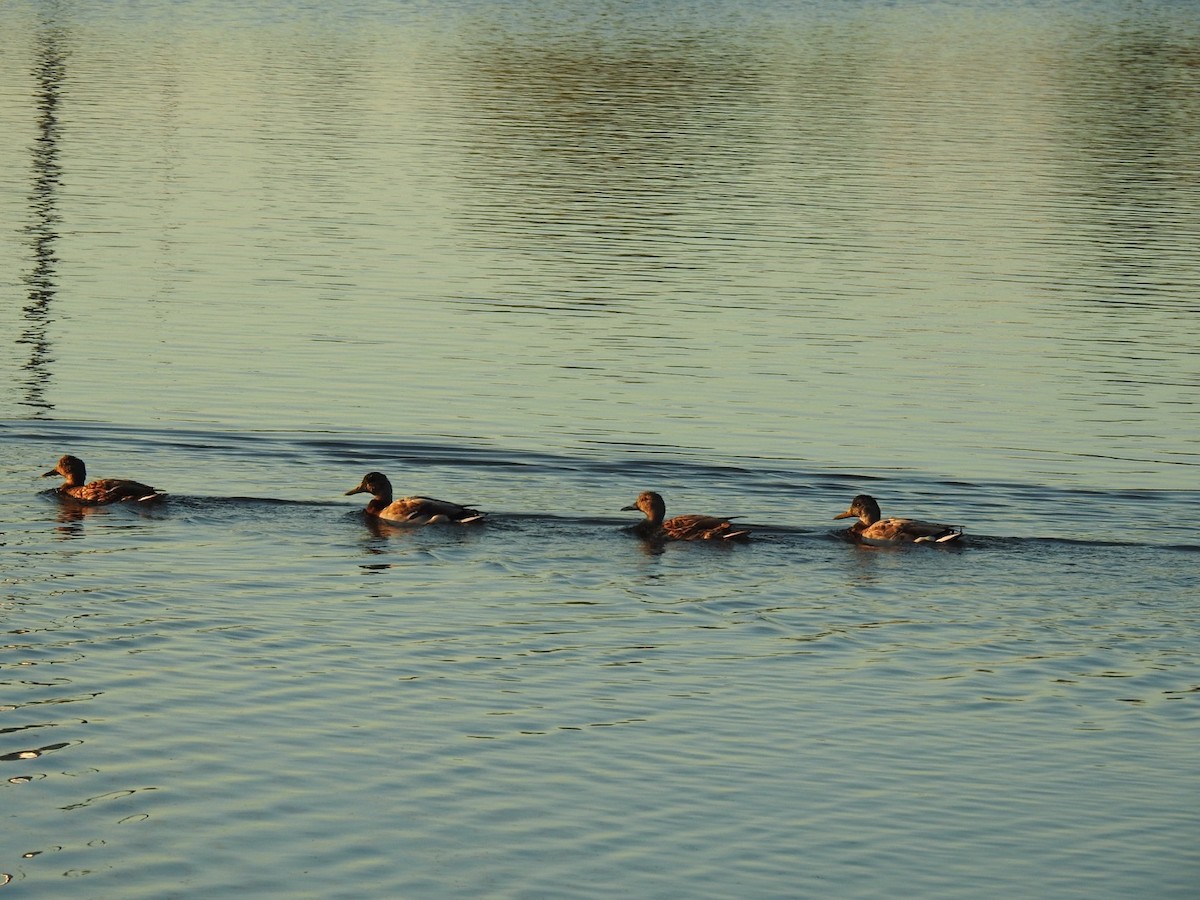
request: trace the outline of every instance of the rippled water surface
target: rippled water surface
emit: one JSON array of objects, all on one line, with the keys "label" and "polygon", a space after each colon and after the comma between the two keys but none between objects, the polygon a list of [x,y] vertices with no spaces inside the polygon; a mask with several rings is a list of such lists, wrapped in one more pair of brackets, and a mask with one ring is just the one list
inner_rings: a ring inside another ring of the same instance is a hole
[{"label": "rippled water surface", "polygon": [[[1191,897],[1200,878],[1200,542],[1193,530],[1200,466],[1200,11],[1174,2],[439,3],[18,3],[0,5],[0,355],[9,389],[0,396],[0,889],[22,896],[605,897]],[[349,490],[372,468],[388,473],[399,490],[473,503],[491,514],[480,527],[407,529],[369,523]],[[959,548],[868,549],[841,541],[831,517],[864,491],[892,512],[965,525]],[[622,509],[644,488],[662,491],[672,512],[736,514],[756,532],[750,544],[643,546]],[[136,477],[170,493],[153,507],[63,506],[39,477],[66,451],[85,458],[91,475]]]}]

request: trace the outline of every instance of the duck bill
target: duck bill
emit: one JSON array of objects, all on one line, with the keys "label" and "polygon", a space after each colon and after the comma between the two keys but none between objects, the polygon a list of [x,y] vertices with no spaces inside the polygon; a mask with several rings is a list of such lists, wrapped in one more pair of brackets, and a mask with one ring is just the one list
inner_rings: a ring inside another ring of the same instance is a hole
[{"label": "duck bill", "polygon": [[53,469],[42,474],[40,477],[52,477],[58,475],[59,473],[58,469]]},{"label": "duck bill", "polygon": [[856,514],[853,512],[848,510],[848,511],[838,514],[833,517],[834,520],[838,520],[848,518],[856,517]]},{"label": "duck bill", "polygon": [[352,489],[345,492],[343,496],[347,496],[365,492],[369,491],[365,485],[360,483],[358,486]]},{"label": "duck bill", "polygon": [[636,503],[621,508],[622,511],[629,511],[638,510]]}]

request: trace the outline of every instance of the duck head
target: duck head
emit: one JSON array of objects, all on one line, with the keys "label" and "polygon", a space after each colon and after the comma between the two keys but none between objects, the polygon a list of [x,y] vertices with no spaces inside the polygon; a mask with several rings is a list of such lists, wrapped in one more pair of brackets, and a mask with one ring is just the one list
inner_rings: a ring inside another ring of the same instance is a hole
[{"label": "duck head", "polygon": [[41,477],[49,477],[60,475],[65,478],[68,485],[79,485],[84,483],[86,479],[86,470],[84,462],[80,459],[71,455],[64,455],[59,460],[55,468],[44,473]]},{"label": "duck head", "polygon": [[868,495],[862,494],[853,498],[847,511],[834,516],[833,519],[858,518],[868,526],[881,518],[880,507],[875,499]]},{"label": "duck head", "polygon": [[365,492],[379,498],[391,498],[393,489],[389,479],[380,472],[369,472],[363,478],[359,485],[352,489],[345,492],[346,496]]},{"label": "duck head", "polygon": [[651,522],[661,523],[665,514],[665,503],[661,495],[652,491],[643,491],[638,497],[635,503],[622,508],[623,511],[634,510],[641,510]]}]

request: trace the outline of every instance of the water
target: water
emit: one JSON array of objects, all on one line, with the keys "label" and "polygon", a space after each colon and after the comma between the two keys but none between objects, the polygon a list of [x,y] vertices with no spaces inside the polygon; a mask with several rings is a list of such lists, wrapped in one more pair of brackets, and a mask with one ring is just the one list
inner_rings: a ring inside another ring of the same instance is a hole
[{"label": "water", "polygon": [[[1192,897],[1199,878],[1200,625],[1196,536],[1200,202],[1200,13],[1179,3],[763,3],[113,4],[94,10],[47,0],[0,7],[0,322],[3,595],[0,599],[0,883],[16,896],[840,896]],[[965,524],[970,541],[958,549],[859,549],[838,540],[831,517],[865,490],[889,512]],[[492,515],[480,529],[370,527],[347,491],[371,468],[387,472],[399,490],[473,503]],[[748,546],[641,546],[620,509],[646,488],[662,491],[670,512],[739,513],[757,532]],[[171,492],[161,508],[62,508],[37,477],[67,451],[85,458],[92,477],[131,476]]]}]

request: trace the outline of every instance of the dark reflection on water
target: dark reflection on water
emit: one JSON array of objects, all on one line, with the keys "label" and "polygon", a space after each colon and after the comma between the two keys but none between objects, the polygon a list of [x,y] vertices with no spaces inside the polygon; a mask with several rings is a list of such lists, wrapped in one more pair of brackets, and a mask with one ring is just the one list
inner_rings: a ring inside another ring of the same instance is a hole
[{"label": "dark reflection on water", "polygon": [[28,359],[23,366],[23,397],[19,402],[40,417],[55,406],[47,397],[54,352],[48,334],[57,279],[55,247],[61,222],[57,200],[62,171],[59,161],[61,91],[66,69],[66,29],[58,23],[57,4],[53,4],[49,14],[36,30],[38,59],[33,74],[36,86],[37,134],[31,146],[33,183],[28,199],[32,221],[25,229],[30,241],[33,266],[22,278],[28,289],[27,300],[23,310],[26,324],[16,343],[27,348]]}]

